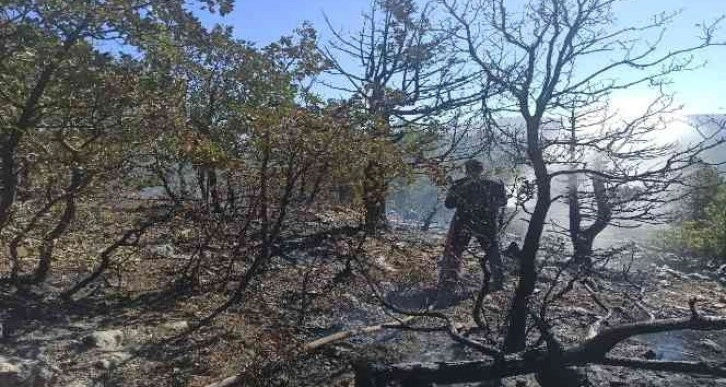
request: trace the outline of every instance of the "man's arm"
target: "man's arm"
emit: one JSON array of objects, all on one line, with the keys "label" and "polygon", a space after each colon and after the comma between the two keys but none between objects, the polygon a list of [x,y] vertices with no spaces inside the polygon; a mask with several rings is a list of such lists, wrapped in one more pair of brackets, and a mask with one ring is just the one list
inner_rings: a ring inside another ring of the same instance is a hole
[{"label": "man's arm", "polygon": [[459,203],[459,197],[461,196],[461,192],[460,192],[463,180],[464,179],[459,179],[461,180],[454,181],[452,185],[449,189],[444,203],[445,207],[449,209],[452,209],[457,207]]},{"label": "man's arm", "polygon": [[454,184],[448,191],[444,204],[447,209],[452,209],[456,207],[457,205],[457,200],[458,193],[454,191],[456,186],[455,186]]}]

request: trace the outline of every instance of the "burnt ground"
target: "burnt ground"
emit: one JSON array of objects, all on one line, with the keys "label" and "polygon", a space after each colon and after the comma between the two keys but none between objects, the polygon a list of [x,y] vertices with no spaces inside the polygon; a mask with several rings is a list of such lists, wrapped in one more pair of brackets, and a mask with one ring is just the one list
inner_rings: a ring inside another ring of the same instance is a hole
[{"label": "burnt ground", "polygon": [[[402,229],[366,240],[355,261],[366,265],[369,280],[358,274],[358,267],[344,258],[302,251],[298,257],[274,260],[250,290],[245,302],[233,307],[206,326],[186,334],[187,329],[227,299],[234,284],[202,283],[193,287],[165,280],[181,258],[176,253],[138,259],[137,269],[126,272],[122,268],[72,302],[61,302],[52,296],[57,288],[2,289],[3,338],[0,347],[4,358],[31,366],[46,386],[203,386],[232,375],[244,374],[242,385],[339,386],[353,385],[353,363],[364,361],[393,362],[427,362],[482,359],[478,353],[453,342],[445,333],[386,329],[336,342],[309,353],[303,350],[303,344],[336,332],[391,321],[395,316],[382,306],[370,286],[371,280],[388,302],[410,309],[426,306],[435,296],[435,263],[442,250],[442,235]],[[689,315],[688,300],[696,296],[701,313],[726,316],[726,285],[714,270],[689,274],[671,269],[652,251],[640,251],[612,259],[593,281],[601,300],[614,309],[609,325],[638,320]],[[678,360],[723,359],[726,355],[726,334],[688,331],[638,337],[621,344],[615,351],[622,355]],[[579,286],[551,308],[556,333],[565,344],[577,342],[603,312],[584,288]],[[595,366],[586,369],[594,386],[726,386],[726,380]],[[463,289],[442,308],[464,327],[474,326],[469,315],[479,279],[475,259],[469,259],[468,278]],[[504,330],[504,313],[516,281],[511,276],[503,291],[486,297],[485,314],[494,332]],[[567,276],[554,280],[558,270],[556,248],[551,259],[544,258],[540,295],[545,293],[551,284],[561,285]],[[506,379],[504,386],[537,385],[530,376]],[[420,318],[413,325],[422,328],[435,322]],[[174,248],[161,245],[146,247],[148,251]],[[634,259],[641,263],[635,271],[629,263]],[[341,248],[352,244],[340,240]]]}]

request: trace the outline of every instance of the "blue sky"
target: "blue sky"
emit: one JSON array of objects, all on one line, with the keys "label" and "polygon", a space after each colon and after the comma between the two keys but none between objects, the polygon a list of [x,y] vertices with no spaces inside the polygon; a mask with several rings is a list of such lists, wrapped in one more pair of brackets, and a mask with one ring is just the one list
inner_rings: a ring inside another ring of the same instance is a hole
[{"label": "blue sky", "polygon": [[[353,32],[360,27],[362,20],[361,15],[370,5],[370,0],[237,0],[234,11],[223,18],[204,16],[203,20],[211,25],[216,21],[233,26],[238,37],[263,46],[290,32],[304,21],[310,21],[320,31],[323,43],[329,38],[323,14],[327,15],[338,30]],[[648,20],[653,14],[663,11],[682,11],[677,20],[668,30],[663,45],[664,49],[677,48],[692,42],[698,31],[695,24],[711,20],[726,12],[726,0],[626,0],[618,8],[618,23],[623,26]],[[673,77],[671,89],[677,93],[679,102],[685,104],[685,113],[726,113],[726,47],[722,46],[700,52],[697,59],[709,61],[706,67],[692,72],[681,73]],[[650,93],[646,90],[641,89],[621,94],[615,104],[624,109],[633,109],[648,102]],[[726,40],[726,23],[719,34]],[[508,0],[514,7],[523,0]]]}]

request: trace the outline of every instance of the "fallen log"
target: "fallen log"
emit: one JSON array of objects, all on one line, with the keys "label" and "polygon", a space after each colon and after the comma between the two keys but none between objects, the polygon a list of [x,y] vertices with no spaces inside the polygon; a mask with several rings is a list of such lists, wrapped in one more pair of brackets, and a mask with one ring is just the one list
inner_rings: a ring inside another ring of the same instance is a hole
[{"label": "fallen log", "polygon": [[[609,351],[619,343],[633,336],[648,333],[655,333],[686,329],[706,331],[726,329],[726,317],[701,316],[696,311],[693,301],[691,305],[692,317],[676,318],[626,324],[605,330],[579,344],[566,349],[553,351],[539,350],[504,356],[494,360],[469,362],[441,363],[423,363],[384,365],[370,364],[356,367],[356,387],[385,386],[392,382],[397,382],[403,385],[426,385],[434,383],[447,384],[477,382],[533,373],[552,374],[548,370],[563,370],[569,367],[584,366],[590,364],[598,364],[667,372],[699,374],[720,377],[726,375],[726,363],[721,364],[705,362],[676,362],[648,361],[607,356]],[[555,383],[550,385],[564,385]]]},{"label": "fallen log", "polygon": [[526,360],[518,356],[514,356],[502,362],[482,361],[449,362],[431,363],[409,363],[389,365],[371,364],[360,365],[356,367],[356,374],[355,387],[377,387],[386,386],[392,382],[397,382],[403,385],[429,385],[433,383],[449,384],[475,382],[496,379],[523,374],[534,373],[542,363],[534,359]]},{"label": "fallen log", "polygon": [[[372,364],[357,366],[356,371],[356,387],[379,387],[386,386],[393,381],[404,385],[429,385],[433,383],[448,384],[478,382],[540,372],[551,364],[544,353],[532,356],[511,356],[500,362],[482,361],[427,363],[406,363],[390,365],[382,365]],[[618,357],[605,357],[601,359],[592,361],[580,360],[574,357],[568,357],[564,362],[563,368],[571,366],[583,366],[589,364],[595,364],[665,372],[696,374],[721,377],[726,376],[726,363],[679,361],[664,361],[633,359]]]}]

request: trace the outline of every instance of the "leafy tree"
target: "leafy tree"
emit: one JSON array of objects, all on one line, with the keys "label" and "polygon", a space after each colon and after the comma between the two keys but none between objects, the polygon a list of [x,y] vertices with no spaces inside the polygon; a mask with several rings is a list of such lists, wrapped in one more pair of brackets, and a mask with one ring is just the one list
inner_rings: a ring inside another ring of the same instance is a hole
[{"label": "leafy tree", "polygon": [[[119,160],[111,155],[120,148],[106,142],[115,139],[130,140],[130,131],[136,128],[135,114],[139,112],[138,95],[140,88],[137,63],[126,56],[116,56],[101,49],[103,42],[143,50],[176,33],[192,35],[202,27],[187,10],[183,1],[117,1],[95,2],[37,1],[4,1],[0,16],[0,90],[0,108],[3,112],[0,122],[0,231],[6,231],[18,206],[19,192],[18,185],[25,182],[27,188],[19,189],[27,195],[45,183],[46,195],[33,197],[32,204],[36,211],[27,223],[13,227],[9,255],[13,263],[12,276],[17,281],[20,270],[16,247],[30,234],[35,233],[38,263],[32,277],[23,278],[35,282],[43,281],[49,273],[54,247],[58,239],[68,231],[76,216],[78,196],[101,171],[114,165]],[[232,3],[225,1],[204,1],[210,7],[219,6],[221,12],[228,12]],[[47,222],[46,214],[52,214],[54,221]]]},{"label": "leafy tree", "polygon": [[680,210],[682,214],[681,220],[686,221],[697,221],[707,218],[706,209],[715,202],[717,197],[724,182],[721,172],[717,168],[706,166],[697,169],[688,176],[687,175],[683,194],[684,196]]},{"label": "leafy tree", "polygon": [[675,249],[683,253],[711,259],[715,259],[722,262],[726,261],[726,182],[717,169],[712,167],[704,167],[696,170],[690,177],[684,198],[681,203],[684,215],[682,220],[672,229],[667,231],[663,238],[667,247]]}]

